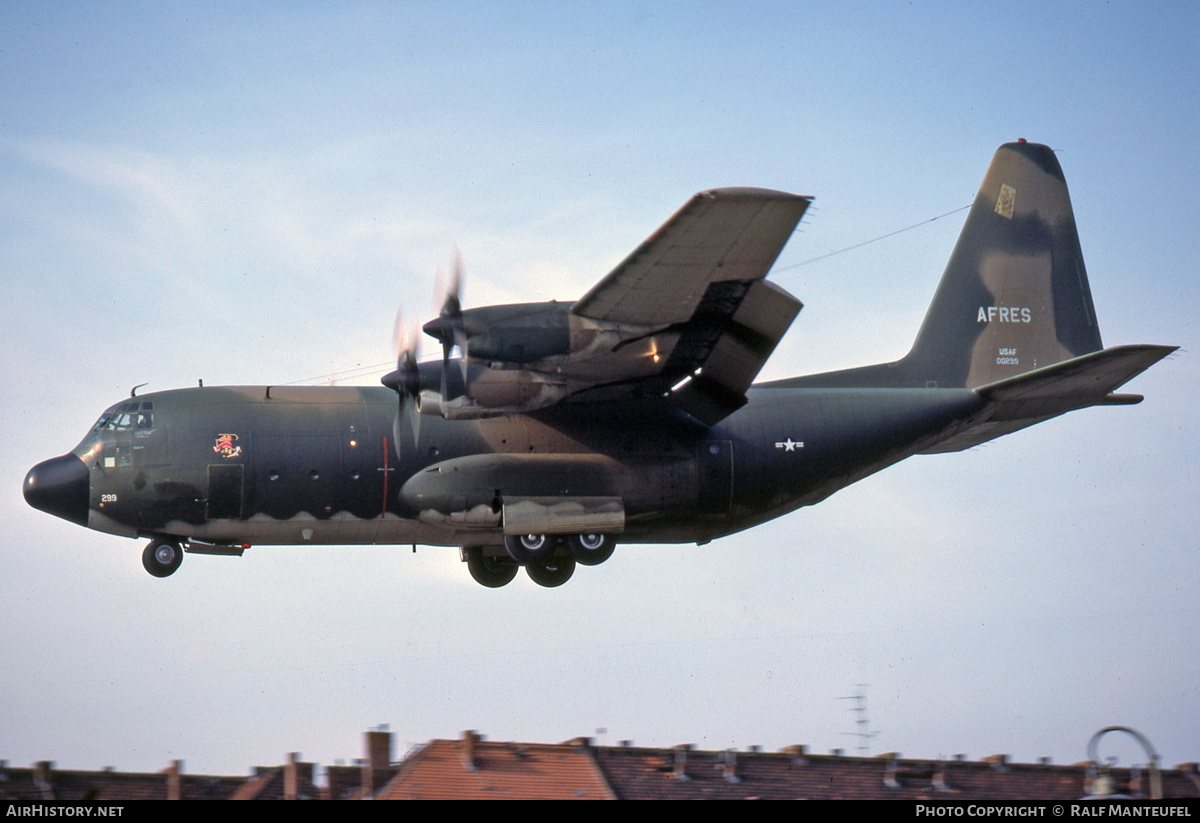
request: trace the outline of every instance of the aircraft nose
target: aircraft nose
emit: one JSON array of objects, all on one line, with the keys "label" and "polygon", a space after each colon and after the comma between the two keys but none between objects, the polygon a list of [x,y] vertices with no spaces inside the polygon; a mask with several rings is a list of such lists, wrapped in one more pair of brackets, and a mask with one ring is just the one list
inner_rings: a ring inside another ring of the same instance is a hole
[{"label": "aircraft nose", "polygon": [[88,520],[89,484],[89,474],[87,466],[73,452],[38,463],[28,472],[24,480],[23,491],[26,502],[33,507],[86,527]]}]

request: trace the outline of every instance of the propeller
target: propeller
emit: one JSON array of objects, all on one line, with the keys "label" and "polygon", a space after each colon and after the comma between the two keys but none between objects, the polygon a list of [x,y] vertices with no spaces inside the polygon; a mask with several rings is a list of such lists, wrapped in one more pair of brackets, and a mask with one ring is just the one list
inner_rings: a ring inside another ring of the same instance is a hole
[{"label": "propeller", "polygon": [[441,342],[443,355],[441,393],[444,400],[449,400],[448,394],[447,374],[449,367],[450,354],[457,345],[461,354],[460,364],[465,392],[468,375],[468,341],[464,326],[460,296],[463,268],[461,251],[456,246],[451,273],[448,282],[439,276],[439,291],[443,296],[438,317],[423,326],[423,331]]},{"label": "propeller", "polygon": [[414,329],[410,329],[403,317],[403,309],[397,311],[393,329],[393,347],[397,362],[397,368],[380,379],[382,383],[404,397],[416,398],[420,391],[417,358],[419,338]]},{"label": "propeller", "polygon": [[419,438],[420,413],[417,405],[420,392],[420,375],[417,359],[419,344],[419,336],[416,325],[411,326],[405,322],[402,307],[397,313],[393,329],[393,345],[397,363],[396,369],[382,377],[380,383],[398,393],[399,405],[393,433],[397,455],[400,456],[401,419],[407,414],[411,419],[411,426],[415,448]]},{"label": "propeller", "polygon": [[393,328],[393,345],[397,363],[396,369],[383,377],[380,382],[398,393],[399,404],[393,432],[398,456],[401,450],[402,419],[406,416],[410,417],[414,450],[418,445],[421,411],[421,374],[418,366],[419,330],[423,330],[441,342],[443,356],[440,385],[441,401],[445,403],[451,399],[448,377],[450,355],[456,345],[461,351],[462,387],[454,386],[455,396],[465,394],[468,374],[467,357],[467,338],[463,321],[460,297],[463,267],[461,254],[456,247],[449,281],[438,276],[438,291],[443,295],[438,317],[423,326],[406,323],[402,309],[398,310]]}]

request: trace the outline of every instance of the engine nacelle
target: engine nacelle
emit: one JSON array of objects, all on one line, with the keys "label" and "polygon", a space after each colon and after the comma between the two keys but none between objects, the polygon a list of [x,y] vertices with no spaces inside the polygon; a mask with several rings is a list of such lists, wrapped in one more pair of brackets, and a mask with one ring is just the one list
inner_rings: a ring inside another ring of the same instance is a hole
[{"label": "engine nacelle", "polygon": [[418,409],[423,414],[439,416],[449,420],[476,419],[504,414],[523,413],[552,405],[567,396],[568,387],[565,383],[552,380],[542,374],[523,369],[496,368],[483,370],[472,376],[468,393],[447,399],[437,390],[423,389],[418,396]]}]

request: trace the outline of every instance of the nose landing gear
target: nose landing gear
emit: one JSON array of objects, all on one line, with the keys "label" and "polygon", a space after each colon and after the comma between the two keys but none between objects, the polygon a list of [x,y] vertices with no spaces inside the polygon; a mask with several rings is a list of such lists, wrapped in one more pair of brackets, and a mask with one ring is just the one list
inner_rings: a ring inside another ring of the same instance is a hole
[{"label": "nose landing gear", "polygon": [[160,578],[169,576],[177,570],[183,559],[183,548],[178,542],[159,539],[154,539],[146,547],[143,552],[142,559],[145,569],[152,575]]}]

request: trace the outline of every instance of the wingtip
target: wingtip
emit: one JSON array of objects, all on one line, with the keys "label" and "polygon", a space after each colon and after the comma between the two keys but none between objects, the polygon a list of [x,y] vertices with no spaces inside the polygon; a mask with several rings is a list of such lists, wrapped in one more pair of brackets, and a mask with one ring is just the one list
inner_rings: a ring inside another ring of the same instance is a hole
[{"label": "wingtip", "polygon": [[1144,395],[1129,393],[1119,393],[1113,392],[1105,396],[1098,405],[1108,406],[1131,405],[1135,405],[1140,403],[1145,399]]},{"label": "wingtip", "polygon": [[697,196],[709,199],[792,200],[812,202],[812,196],[804,196],[776,190],[752,187],[721,187],[700,192]]}]

